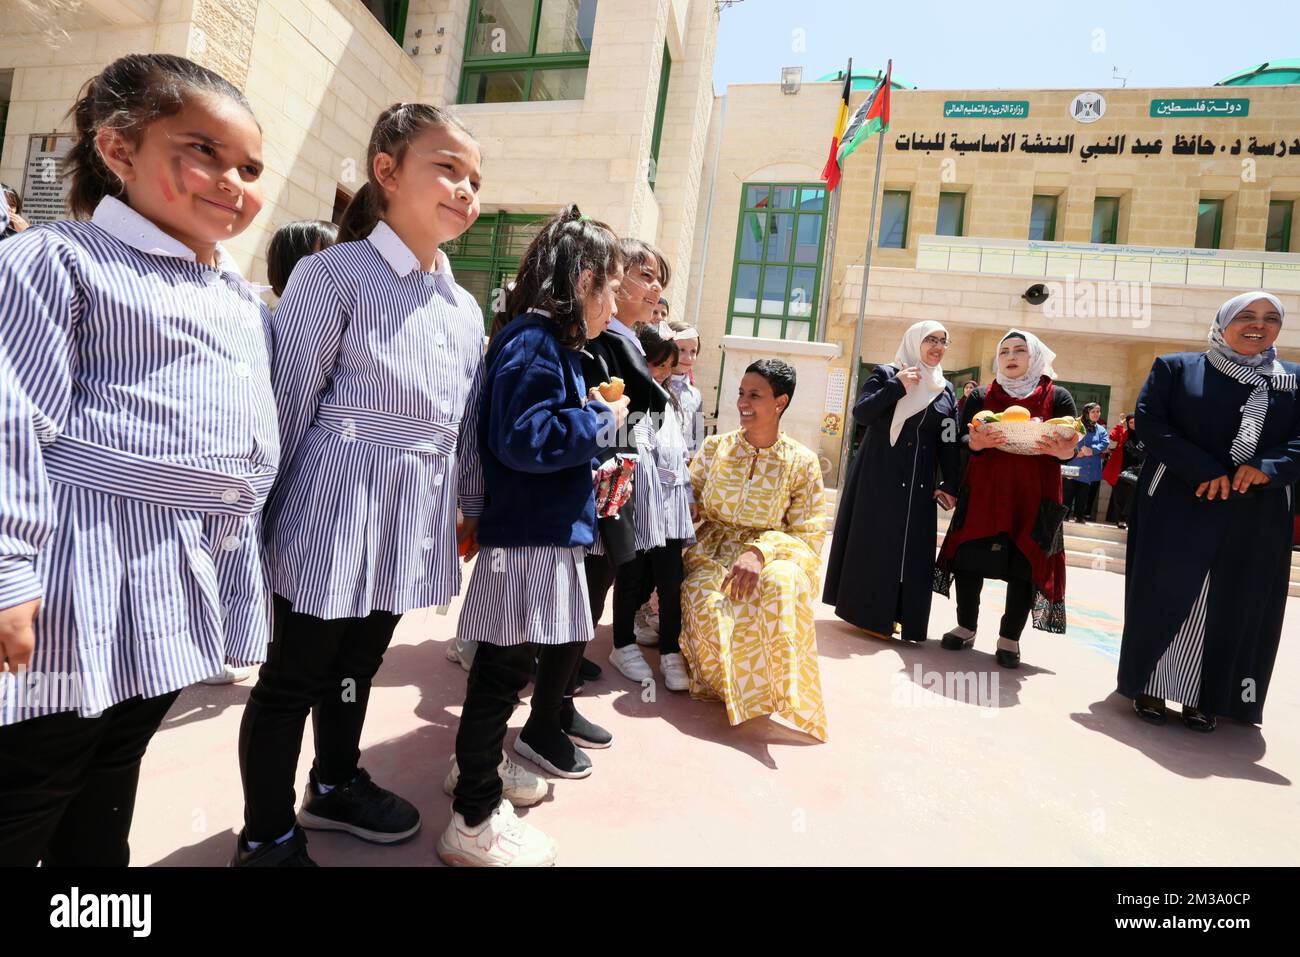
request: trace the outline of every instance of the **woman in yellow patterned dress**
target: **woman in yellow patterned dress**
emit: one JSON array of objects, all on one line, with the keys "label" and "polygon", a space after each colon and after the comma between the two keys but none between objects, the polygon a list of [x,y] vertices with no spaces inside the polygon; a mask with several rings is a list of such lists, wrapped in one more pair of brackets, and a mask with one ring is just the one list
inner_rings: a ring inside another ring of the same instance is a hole
[{"label": "woman in yellow patterned dress", "polygon": [[681,647],[689,667],[692,696],[723,700],[731,725],[762,715],[776,715],[821,741],[826,741],[826,718],[822,698],[812,609],[820,592],[820,553],[825,536],[824,489],[818,456],[780,431],[780,417],[794,395],[795,370],[782,360],[764,359],[750,365],[741,381],[738,401],[741,429],[707,438],[690,466],[698,513],[697,544],[686,551],[682,598],[684,625]]}]

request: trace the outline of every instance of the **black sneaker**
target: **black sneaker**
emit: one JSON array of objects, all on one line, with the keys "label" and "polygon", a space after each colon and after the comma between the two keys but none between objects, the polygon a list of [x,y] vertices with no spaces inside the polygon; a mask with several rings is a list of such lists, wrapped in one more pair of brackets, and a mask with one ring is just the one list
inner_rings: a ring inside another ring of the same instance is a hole
[{"label": "black sneaker", "polygon": [[319,866],[309,856],[306,849],[307,839],[301,827],[295,827],[293,837],[282,843],[267,842],[254,850],[248,846],[245,833],[241,830],[237,840],[236,853],[229,863],[231,867],[277,866],[284,867],[315,867]]},{"label": "black sneaker", "polygon": [[530,731],[526,726],[516,739],[514,747],[517,753],[535,765],[556,776],[569,779],[580,779],[589,776],[592,771],[592,763],[582,750],[576,747],[571,739],[561,732],[551,735]]},{"label": "black sneaker", "polygon": [[407,840],[419,831],[421,824],[419,812],[411,803],[393,793],[374,784],[367,772],[361,768],[349,784],[334,787],[328,794],[318,794],[316,770],[313,766],[297,822],[305,828],[343,831],[373,843],[390,844]]},{"label": "black sneaker", "polygon": [[564,731],[575,744],[583,747],[595,749],[602,749],[610,747],[613,739],[611,733],[585,718],[570,704],[567,709],[568,719],[564,726]]},{"label": "black sneaker", "polygon": [[600,677],[602,670],[600,666],[586,657],[581,660],[579,667],[579,678],[583,681],[592,681],[596,680]]}]

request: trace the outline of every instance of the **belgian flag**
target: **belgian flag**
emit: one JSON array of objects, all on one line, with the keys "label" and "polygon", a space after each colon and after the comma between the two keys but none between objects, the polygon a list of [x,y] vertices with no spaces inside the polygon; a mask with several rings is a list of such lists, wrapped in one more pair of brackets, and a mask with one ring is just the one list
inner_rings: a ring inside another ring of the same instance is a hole
[{"label": "belgian flag", "polygon": [[838,184],[841,177],[841,169],[838,155],[841,138],[848,124],[852,77],[851,59],[846,74],[828,158],[821,174],[821,179],[826,182],[828,192],[833,191]]}]

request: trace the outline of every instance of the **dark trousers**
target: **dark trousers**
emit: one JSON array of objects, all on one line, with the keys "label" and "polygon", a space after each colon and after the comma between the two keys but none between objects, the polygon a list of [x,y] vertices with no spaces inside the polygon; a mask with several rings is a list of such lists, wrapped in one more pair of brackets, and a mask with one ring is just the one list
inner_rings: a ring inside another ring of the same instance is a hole
[{"label": "dark trousers", "polygon": [[598,623],[603,613],[606,599],[611,586],[615,582],[617,568],[607,555],[587,555],[584,560],[584,570],[588,588],[593,625]]},{"label": "dark trousers", "polygon": [[1133,496],[1136,489],[1136,484],[1121,480],[1112,487],[1110,508],[1108,510],[1108,520],[1119,522],[1127,522],[1129,518],[1129,512]]},{"label": "dark trousers", "polygon": [[681,585],[683,577],[682,540],[668,540],[664,546],[639,552],[634,560],[617,568],[614,586],[613,643],[616,648],[625,647],[635,642],[634,627],[636,612],[649,598],[654,589],[659,591],[659,653],[678,653],[681,628]]},{"label": "dark trousers", "polygon": [[107,708],[99,717],[82,718],[70,711],[38,717],[0,728],[0,866],[90,866],[125,867],[130,863],[129,838],[142,758],[151,739],[178,695],[178,691],[150,698],[134,697]]},{"label": "dark trousers", "polygon": [[1100,482],[1087,483],[1076,480],[1068,480],[1068,485],[1063,488],[1063,504],[1067,511],[1067,519],[1072,511],[1075,518],[1090,519],[1096,500]]},{"label": "dark trousers", "polygon": [[[1028,619],[1033,604],[1033,586],[1031,582],[1020,579],[1007,581],[1007,598],[998,636],[1015,641],[1019,640]],[[981,593],[985,578],[968,572],[956,571],[955,576],[957,596],[957,615],[959,625],[972,631],[977,629]]]},{"label": "dark trousers", "polygon": [[531,643],[503,647],[480,641],[468,677],[466,695],[456,739],[456,755],[460,777],[454,794],[453,809],[464,817],[467,824],[474,827],[491,815],[501,800],[502,786],[498,771],[508,722],[520,691],[533,679],[534,686],[525,733],[543,736],[562,735],[566,704],[565,692],[580,663],[585,641],[541,646]]},{"label": "dark trousers", "polygon": [[248,699],[240,730],[239,755],[245,802],[245,835],[248,840],[265,843],[278,838],[294,828],[295,777],[307,715],[312,714],[317,778],[321,783],[337,786],[349,783],[356,774],[360,754],[359,746],[371,685],[400,616],[378,610],[363,618],[321,619],[292,611],[291,602],[277,594],[274,599],[274,629],[267,660]]}]

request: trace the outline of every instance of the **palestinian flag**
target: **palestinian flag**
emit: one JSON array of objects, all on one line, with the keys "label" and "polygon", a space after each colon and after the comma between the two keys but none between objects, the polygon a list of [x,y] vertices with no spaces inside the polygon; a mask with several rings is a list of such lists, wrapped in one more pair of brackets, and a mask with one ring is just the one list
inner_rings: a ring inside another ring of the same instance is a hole
[{"label": "palestinian flag", "polygon": [[851,93],[851,82],[852,76],[850,59],[846,74],[828,158],[821,174],[821,179],[826,182],[828,192],[835,190],[841,177],[841,167],[838,153],[849,115],[849,101]]},{"label": "palestinian flag", "polygon": [[890,98],[892,61],[890,61],[885,75],[855,112],[843,131],[838,149],[837,164],[841,166],[850,154],[865,140],[888,129],[890,120]]}]

